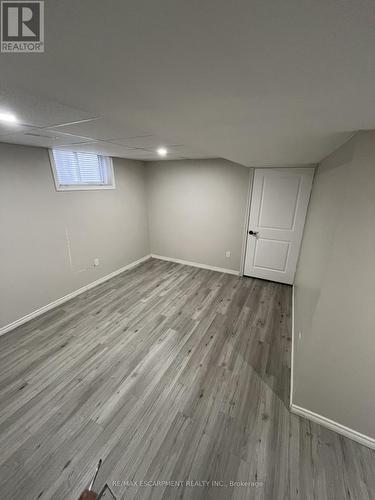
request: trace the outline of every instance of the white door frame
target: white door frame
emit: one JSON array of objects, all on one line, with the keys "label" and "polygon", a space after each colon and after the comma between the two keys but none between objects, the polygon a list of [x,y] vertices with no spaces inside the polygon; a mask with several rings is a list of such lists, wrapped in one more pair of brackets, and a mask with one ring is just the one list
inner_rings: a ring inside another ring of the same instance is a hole
[{"label": "white door frame", "polygon": [[242,248],[240,266],[240,270],[239,274],[242,278],[244,275],[244,271],[246,254],[248,234],[249,221],[252,196],[252,191],[255,168],[250,167],[248,186],[247,198],[245,211],[244,224],[244,230]]}]

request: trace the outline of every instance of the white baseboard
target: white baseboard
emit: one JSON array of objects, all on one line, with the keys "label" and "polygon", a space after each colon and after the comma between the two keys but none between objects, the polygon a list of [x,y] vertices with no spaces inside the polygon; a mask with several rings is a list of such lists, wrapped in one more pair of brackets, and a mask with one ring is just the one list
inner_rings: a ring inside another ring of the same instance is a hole
[{"label": "white baseboard", "polygon": [[294,370],[295,327],[294,323],[295,321],[295,287],[293,284],[292,293],[292,338],[291,361],[290,399],[290,411],[297,415],[308,419],[335,432],[351,439],[371,449],[375,449],[375,439],[358,432],[323,416],[301,407],[293,403],[293,392]]},{"label": "white baseboard", "polygon": [[294,404],[291,404],[290,408],[291,412],[295,414],[308,419],[331,430],[351,439],[371,449],[375,450],[375,438],[372,438],[361,433],[336,422],[318,414]]},{"label": "white baseboard", "polygon": [[218,267],[208,265],[195,262],[187,261],[185,260],[168,257],[155,254],[151,254],[151,257],[157,259],[181,264],[215,271],[239,276],[239,271]]},{"label": "white baseboard", "polygon": [[0,336],[12,330],[54,308],[70,300],[84,292],[134,267],[151,258],[151,255],[147,255],[113,272],[66,295],[26,315],[11,323],[0,328]]}]

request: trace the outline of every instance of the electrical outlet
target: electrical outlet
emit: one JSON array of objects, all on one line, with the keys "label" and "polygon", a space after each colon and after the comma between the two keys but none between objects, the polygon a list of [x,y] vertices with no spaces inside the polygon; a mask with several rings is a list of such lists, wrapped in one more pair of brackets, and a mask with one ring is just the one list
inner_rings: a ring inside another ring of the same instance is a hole
[{"label": "electrical outlet", "polygon": [[298,339],[301,340],[302,338],[302,333],[300,330],[298,334]]},{"label": "electrical outlet", "polygon": [[99,265],[99,258],[95,258],[93,262],[94,267],[100,266]]},{"label": "electrical outlet", "polygon": [[226,250],[226,258],[230,258],[231,254],[232,253],[228,250],[227,252]]}]

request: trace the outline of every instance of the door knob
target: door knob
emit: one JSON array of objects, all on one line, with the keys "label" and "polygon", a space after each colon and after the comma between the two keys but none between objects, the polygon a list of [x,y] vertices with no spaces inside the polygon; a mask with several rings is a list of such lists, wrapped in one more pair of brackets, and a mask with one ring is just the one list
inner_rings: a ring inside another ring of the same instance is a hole
[{"label": "door knob", "polygon": [[255,231],[250,230],[249,233],[249,234],[253,236],[257,236],[259,234],[257,233],[259,232]]}]

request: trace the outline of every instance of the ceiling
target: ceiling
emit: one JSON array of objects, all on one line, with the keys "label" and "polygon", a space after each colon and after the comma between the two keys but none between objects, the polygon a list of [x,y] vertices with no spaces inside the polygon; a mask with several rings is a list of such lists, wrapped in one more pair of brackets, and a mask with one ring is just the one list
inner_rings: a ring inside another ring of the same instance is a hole
[{"label": "ceiling", "polygon": [[150,160],[157,158],[156,147],[165,146],[170,150],[167,158],[197,158],[220,157],[249,166],[310,164],[318,162],[343,143],[357,130],[375,128],[375,2],[360,0],[240,0],[162,0],[155,2],[142,0],[110,2],[95,0],[48,0],[45,4],[45,52],[41,54],[0,54],[0,111],[11,111],[20,119],[20,126],[0,124],[0,141],[46,147],[57,147],[97,152],[114,156]]}]

